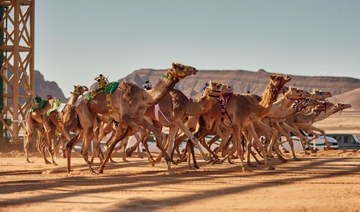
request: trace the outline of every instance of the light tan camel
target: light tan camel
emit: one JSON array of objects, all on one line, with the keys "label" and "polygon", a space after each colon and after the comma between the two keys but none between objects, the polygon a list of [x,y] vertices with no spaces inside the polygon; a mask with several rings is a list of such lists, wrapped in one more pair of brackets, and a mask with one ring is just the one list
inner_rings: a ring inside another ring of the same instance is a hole
[{"label": "light tan camel", "polygon": [[[309,111],[319,103],[317,101],[325,100],[333,95],[329,92],[322,91],[314,89],[312,93],[306,99],[299,101],[295,102],[288,110],[283,112],[283,116],[279,119],[275,117],[270,115],[270,120],[266,120],[270,125],[275,126],[278,131],[281,135],[285,136],[290,145],[294,160],[300,160],[295,157],[292,143],[292,139],[290,136],[290,132],[294,133],[300,139],[306,154],[306,152],[304,144],[306,143],[306,137],[301,134],[298,129],[293,126],[291,126],[285,122],[285,119],[295,115],[295,114],[300,112],[303,113],[306,111]],[[270,153],[274,146],[274,141],[269,146]],[[278,143],[279,144],[282,142]]]},{"label": "light tan camel", "polygon": [[[184,120],[189,116],[198,116],[210,110],[212,106],[217,100],[221,92],[228,92],[233,89],[228,86],[224,86],[223,84],[215,82],[210,82],[208,87],[203,91],[202,96],[198,99],[194,101],[189,100],[182,92],[175,89],[169,92],[169,94],[164,96],[164,98],[160,101],[158,105],[159,109],[154,109],[157,107],[149,107],[145,114],[146,119],[152,123],[154,123],[161,128],[163,126],[169,127],[169,135],[167,145],[167,150],[169,155],[171,155],[173,148],[173,143],[175,136],[179,129],[186,135],[193,140],[194,144],[199,148],[204,158],[207,159],[196,138],[192,135],[190,130],[184,125]],[[171,163],[168,163],[168,173],[173,175],[173,171],[171,169]],[[149,151],[147,150],[151,160],[154,162]],[[156,115],[159,111],[162,117]],[[137,147],[139,140],[133,147]],[[161,158],[162,154],[159,154],[158,160]],[[143,142],[146,149],[146,142]]]},{"label": "light tan camel", "polygon": [[[273,104],[269,112],[264,119],[255,121],[254,125],[255,125],[256,129],[262,133],[270,142],[268,150],[267,149],[269,157],[273,149],[274,145],[277,141],[279,137],[279,133],[283,131],[280,126],[280,122],[286,117],[294,113],[292,106],[294,102],[299,101],[306,98],[310,96],[310,94],[303,90],[295,88],[290,86],[287,92],[277,101]],[[282,156],[277,146],[274,147],[275,151],[279,159],[283,162],[287,162]],[[250,154],[252,150],[248,149],[247,160],[248,165],[252,166],[250,162]],[[289,142],[291,147],[293,147],[292,139]],[[297,159],[294,152],[292,151],[294,159]]]},{"label": "light tan camel", "polygon": [[52,111],[48,116],[48,118],[50,122],[56,128],[52,131],[52,137],[55,137],[55,130],[59,133],[61,133],[60,140],[61,145],[63,153],[64,158],[65,156],[65,140],[70,142],[71,138],[70,132],[77,132],[79,129],[79,123],[75,109],[75,104],[78,98],[85,93],[89,89],[85,86],[79,85],[74,85],[74,89],[69,99],[64,108],[60,112],[56,111]]},{"label": "light tan camel", "polygon": [[302,119],[301,121],[298,120],[294,123],[297,128],[304,131],[309,135],[310,134],[314,135],[312,139],[307,140],[307,144],[308,143],[315,139],[319,137],[317,133],[313,132],[315,131],[319,132],[323,137],[324,135],[324,139],[328,148],[330,146],[327,141],[325,131],[319,128],[314,126],[314,122],[322,120],[338,112],[348,108],[352,108],[350,104],[336,103],[338,104],[334,105],[331,103],[333,105],[326,106],[330,109],[327,110],[323,109],[315,118],[306,122],[306,119]]},{"label": "light tan camel", "polygon": [[[246,95],[234,94],[230,99],[226,107],[227,116],[228,118],[224,119],[224,123],[232,129],[236,150],[229,152],[232,154],[237,151],[241,161],[241,165],[243,172],[246,169],[244,163],[242,155],[243,155],[242,134],[244,135],[247,141],[248,141],[247,145],[251,145],[251,141],[247,134],[251,135],[255,142],[255,146],[261,151],[263,156],[264,156],[265,164],[268,169],[274,169],[270,164],[267,157],[266,150],[264,146],[260,141],[258,136],[255,131],[253,124],[255,121],[260,120],[266,116],[269,112],[274,102],[276,101],[279,94],[282,90],[284,85],[292,79],[288,76],[285,76],[276,74],[272,74],[270,77],[270,81],[262,96],[261,102],[256,101],[255,99],[246,97]],[[245,129],[248,133],[243,134]]]},{"label": "light tan camel", "polygon": [[[111,142],[104,161],[102,163],[99,169],[99,173],[102,173],[105,166],[117,142],[125,137],[127,133],[126,129],[124,133],[124,124],[129,127],[139,132],[142,140],[145,135],[144,127],[153,131],[157,139],[157,145],[163,152],[165,151],[161,142],[163,135],[156,129],[144,120],[143,118],[146,108],[157,104],[166,93],[174,87],[177,82],[186,77],[197,73],[197,71],[194,67],[173,63],[171,68],[166,71],[164,76],[155,86],[152,90],[148,92],[131,83],[125,82],[120,83],[114,93],[110,94],[101,93],[95,96],[92,100],[88,102],[84,100],[80,102],[79,106],[76,108],[81,126],[84,139],[82,149],[82,154],[92,173],[96,173],[93,169],[88,159],[88,146],[92,138],[97,139],[97,134],[94,135],[93,129],[98,128],[99,123],[97,119],[97,114],[108,114],[115,122],[119,123],[117,129],[114,133],[114,137]],[[77,141],[75,136],[67,145],[68,173],[71,169],[70,164],[70,155],[73,144]]]},{"label": "light tan camel", "polygon": [[325,100],[327,98],[332,97],[332,96],[331,92],[323,91],[316,89],[315,89],[310,93],[311,95],[311,97],[309,98],[315,99],[321,101]]},{"label": "light tan camel", "polygon": [[[322,112],[328,111],[330,108],[334,106],[334,104],[330,102],[325,101],[321,101],[318,105],[311,109],[311,112],[305,113],[301,112],[294,115],[285,119],[285,122],[292,127],[299,130],[308,130],[301,127],[302,126],[306,125],[307,127],[311,126],[314,122],[314,119],[319,116]],[[326,144],[329,149],[330,147],[330,146],[326,139],[327,138],[324,138]],[[324,137],[325,137],[325,133],[322,133]]]},{"label": "light tan camel", "polygon": [[[204,91],[201,98],[196,101],[190,101],[184,94],[177,90],[170,91],[172,106],[171,114],[170,119],[173,124],[169,130],[169,140],[167,147],[167,151],[170,156],[173,150],[173,146],[176,134],[179,129],[186,134],[191,141],[198,149],[202,155],[205,160],[208,160],[203,151],[200,145],[198,140],[185,125],[184,122],[185,119],[190,116],[199,116],[206,113],[211,110],[212,106],[217,102],[217,98],[219,98],[220,94],[232,91],[232,89],[228,86],[223,86],[223,84],[214,82],[210,82],[208,87]],[[172,174],[171,164],[168,162],[168,173]],[[208,148],[207,150],[211,152]],[[204,147],[207,148],[207,146]]]},{"label": "light tan camel", "polygon": [[[46,157],[46,147],[50,153],[52,160],[53,165],[57,165],[54,159],[54,152],[52,148],[52,144],[51,135],[52,128],[50,123],[46,116],[46,113],[52,106],[54,99],[41,99],[40,97],[36,97],[33,102],[33,106],[30,111],[26,114],[25,121],[25,125],[26,134],[24,142],[24,148],[26,160],[30,164],[28,153],[29,146],[33,136],[35,129],[38,133],[37,142],[36,146],[42,155],[46,164],[51,164]],[[42,139],[45,139],[45,143],[42,144]]]}]

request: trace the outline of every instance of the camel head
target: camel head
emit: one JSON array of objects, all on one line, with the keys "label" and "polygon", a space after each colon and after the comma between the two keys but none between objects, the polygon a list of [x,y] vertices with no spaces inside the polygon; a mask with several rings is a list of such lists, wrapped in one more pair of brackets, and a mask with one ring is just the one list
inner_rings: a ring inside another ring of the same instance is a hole
[{"label": "camel head", "polygon": [[295,87],[290,86],[285,94],[285,97],[289,99],[294,99],[298,100],[299,99],[303,99],[308,97],[311,95],[306,91],[302,90]]},{"label": "camel head", "polygon": [[75,95],[78,96],[83,95],[87,90],[88,92],[88,88],[85,86],[78,85],[74,85],[74,91],[69,93],[73,94],[71,95]]},{"label": "camel head", "polygon": [[325,100],[327,98],[332,97],[332,96],[331,92],[319,91],[321,90],[314,89],[311,94],[311,98],[318,100]]},{"label": "camel head", "polygon": [[338,103],[334,106],[339,110],[343,110],[346,109],[351,108],[351,104]]},{"label": "camel head", "polygon": [[292,78],[287,75],[275,74],[271,74],[270,77],[270,89],[271,89],[276,92],[280,92],[278,91],[283,90],[285,84],[291,80],[291,79]]},{"label": "camel head", "polygon": [[204,91],[203,95],[205,96],[216,97],[220,97],[220,95],[223,95],[227,93],[233,92],[233,88],[230,86],[229,85],[216,82],[210,81],[208,84],[207,82],[205,88],[204,86]]},{"label": "camel head", "polygon": [[320,101],[319,100],[318,105],[316,105],[313,109],[313,111],[323,111],[327,112],[329,109],[330,108],[333,106],[334,106],[334,104],[330,102],[326,101]]},{"label": "camel head", "polygon": [[195,75],[197,73],[197,69],[191,66],[184,65],[179,63],[172,63],[172,67],[167,73],[167,77],[170,78],[168,77],[174,78],[180,80],[185,78],[186,77],[191,75]]}]

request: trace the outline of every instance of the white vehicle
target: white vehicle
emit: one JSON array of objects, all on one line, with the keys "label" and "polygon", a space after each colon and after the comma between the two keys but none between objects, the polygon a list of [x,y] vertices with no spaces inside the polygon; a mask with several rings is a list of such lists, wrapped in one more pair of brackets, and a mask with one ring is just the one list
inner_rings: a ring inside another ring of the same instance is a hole
[{"label": "white vehicle", "polygon": [[[326,146],[324,136],[320,136],[316,139],[315,139],[312,141],[307,145],[306,144],[306,149],[311,150],[309,149],[321,150],[325,150],[326,148]],[[300,139],[296,136],[293,136],[291,137],[294,145],[294,150],[297,151],[303,151],[303,150]],[[326,137],[326,138],[330,145],[332,149],[338,149],[338,142],[334,138],[327,136]],[[283,145],[285,149],[291,151],[290,146],[288,142],[283,143]],[[282,137],[282,141],[286,140],[286,138],[284,137]],[[313,137],[309,137],[310,140]]]}]

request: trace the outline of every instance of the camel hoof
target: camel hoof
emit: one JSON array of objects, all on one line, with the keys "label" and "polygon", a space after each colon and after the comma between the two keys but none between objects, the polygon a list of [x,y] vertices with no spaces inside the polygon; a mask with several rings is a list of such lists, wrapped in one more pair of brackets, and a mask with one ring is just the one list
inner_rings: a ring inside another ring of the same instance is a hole
[{"label": "camel hoof", "polygon": [[94,171],[95,170],[91,170],[91,173],[94,175],[99,175],[99,173]]},{"label": "camel hoof", "polygon": [[154,167],[156,163],[156,161],[149,161],[152,167]]},{"label": "camel hoof", "polygon": [[269,165],[265,168],[268,170],[275,170],[275,168],[273,166]]},{"label": "camel hoof", "polygon": [[126,149],[125,153],[126,151],[126,155],[127,157],[131,157],[131,156],[134,150],[132,149],[134,148],[130,148]]},{"label": "camel hoof", "polygon": [[253,163],[248,163],[246,164],[250,167],[256,167],[258,166],[251,164]]},{"label": "camel hoof", "polygon": [[268,154],[267,157],[269,158],[273,158],[275,157],[271,154]]},{"label": "camel hoof", "polygon": [[245,167],[242,167],[242,172],[245,173],[250,171]]},{"label": "camel hoof", "polygon": [[192,166],[196,169],[200,169],[201,168],[197,165],[199,164],[195,164]]},{"label": "camel hoof", "polygon": [[103,173],[103,169],[99,168],[101,169],[98,169],[98,173],[97,171],[98,174]]},{"label": "camel hoof", "polygon": [[217,159],[213,161],[212,165],[217,164],[221,164],[221,161],[218,157]]},{"label": "camel hoof", "polygon": [[302,160],[296,157],[294,157],[294,161],[300,161]]},{"label": "camel hoof", "polygon": [[47,165],[51,165],[52,163],[49,161],[45,161],[46,166]]},{"label": "camel hoof", "polygon": [[235,162],[229,159],[229,161],[228,159],[229,164],[235,164]]},{"label": "camel hoof", "polygon": [[[121,159],[124,161],[122,162],[131,162],[125,158]],[[112,163],[117,163],[114,161],[112,161]]]},{"label": "camel hoof", "polygon": [[175,172],[173,171],[167,171],[167,175],[175,175]]},{"label": "camel hoof", "polygon": [[56,166],[59,165],[55,162],[51,163]]}]

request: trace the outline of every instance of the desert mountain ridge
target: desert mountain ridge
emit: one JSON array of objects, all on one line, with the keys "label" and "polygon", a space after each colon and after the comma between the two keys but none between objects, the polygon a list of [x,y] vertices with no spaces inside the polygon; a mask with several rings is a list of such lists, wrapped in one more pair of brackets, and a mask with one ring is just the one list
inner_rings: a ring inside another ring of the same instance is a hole
[{"label": "desert mountain ridge", "polygon": [[[175,88],[180,90],[189,97],[193,97],[200,93],[206,82],[212,81],[216,81],[228,84],[234,87],[234,92],[244,93],[248,91],[255,94],[261,95],[268,83],[271,73],[261,69],[255,72],[244,70],[199,70],[197,74],[186,78],[178,83]],[[309,92],[315,89],[326,91],[330,91],[334,96],[328,100],[335,102],[347,103],[352,105],[352,110],[360,110],[360,79],[348,77],[316,76],[307,76],[289,75],[292,79],[287,85],[297,87],[309,91]],[[37,95],[44,97],[49,94],[58,97],[62,102],[66,102],[66,99],[61,89],[56,82],[50,81],[46,81],[43,76],[39,71],[35,71],[35,91]],[[165,70],[145,69],[139,69],[121,79],[108,79],[111,81],[128,81],[140,86],[146,81],[149,80],[154,86]],[[90,87],[95,88],[95,83]]]},{"label": "desert mountain ridge", "polygon": [[[180,90],[189,97],[193,97],[201,91],[205,83],[210,81],[210,80],[228,84],[234,87],[234,92],[245,93],[248,91],[255,94],[261,95],[269,81],[269,76],[273,73],[271,73],[261,69],[256,72],[244,70],[199,70],[197,74],[193,76],[189,76],[177,84],[175,88]],[[292,86],[309,91],[310,92],[314,89],[331,92],[333,96],[330,101],[346,103],[352,104],[352,110],[360,110],[360,79],[348,77],[316,76],[307,76],[289,75],[292,79],[286,86]],[[145,69],[141,69],[133,72],[119,81],[123,80],[132,82],[140,86],[148,79],[154,86],[165,70]]]}]

